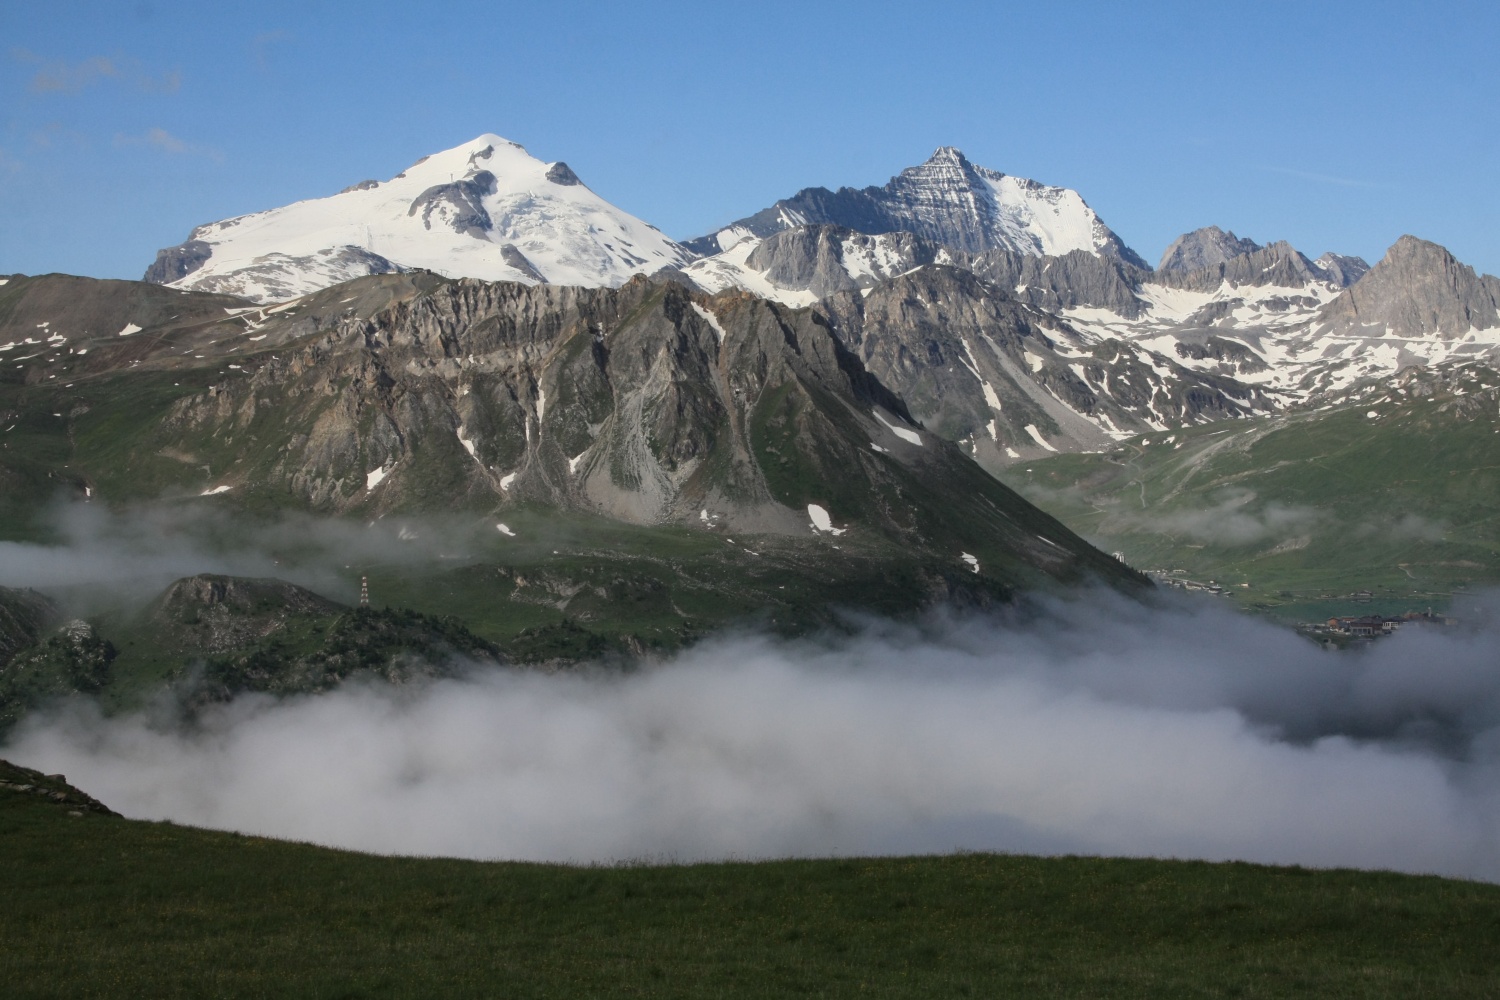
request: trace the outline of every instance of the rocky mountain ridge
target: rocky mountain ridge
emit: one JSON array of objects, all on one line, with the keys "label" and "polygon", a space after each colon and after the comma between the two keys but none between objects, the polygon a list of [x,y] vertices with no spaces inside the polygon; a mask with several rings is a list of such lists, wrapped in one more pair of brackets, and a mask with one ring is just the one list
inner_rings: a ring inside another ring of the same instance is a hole
[{"label": "rocky mountain ridge", "polygon": [[[133,334],[68,342],[87,355],[49,354],[18,372],[20,398],[61,396],[37,430],[92,441],[92,422],[116,419],[99,386],[149,383],[161,402],[131,414],[129,445],[109,445],[96,464],[76,454],[65,475],[81,492],[113,497],[125,490],[183,489],[237,503],[366,516],[435,509],[505,512],[541,509],[603,517],[634,526],[668,525],[813,540],[859,552],[911,552],[1014,584],[1120,571],[1041,513],[1021,503],[971,461],[972,448],[961,448],[915,423],[907,404],[851,351],[823,312],[792,309],[736,290],[711,297],[675,281],[635,279],[618,289],[446,279],[415,273],[369,276],[277,307],[217,308],[217,297],[182,292],[185,313]],[[34,300],[59,305],[58,328],[74,322],[50,289],[66,278],[24,280],[0,297],[30,315]]]},{"label": "rocky mountain ridge", "polygon": [[1057,255],[1080,249],[1145,267],[1145,262],[1109,229],[1075,191],[1012,176],[972,164],[957,148],[939,147],[925,163],[904,170],[882,187],[825,189],[811,187],[709,235],[685,242],[685,246],[704,257],[721,253],[746,237],[765,238],[783,230],[806,225],[836,225],[871,235],[906,232],[967,254],[997,249],[1034,255]]}]

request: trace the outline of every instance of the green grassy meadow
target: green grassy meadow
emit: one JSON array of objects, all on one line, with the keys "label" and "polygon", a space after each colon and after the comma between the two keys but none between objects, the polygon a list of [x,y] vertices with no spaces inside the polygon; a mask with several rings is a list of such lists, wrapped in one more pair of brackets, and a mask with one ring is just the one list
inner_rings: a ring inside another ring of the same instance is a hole
[{"label": "green grassy meadow", "polygon": [[1102,454],[1067,455],[1015,464],[1001,478],[1105,551],[1120,551],[1133,566],[1221,584],[1238,604],[1296,619],[1372,613],[1368,604],[1347,599],[1356,591],[1369,591],[1373,601],[1389,609],[1446,608],[1456,595],[1500,582],[1500,416],[1458,382],[1425,397],[1396,397],[1249,421],[1222,423],[1143,435]]},{"label": "green grassy meadow", "polygon": [[935,997],[1485,997],[1500,993],[1500,886],[1393,874],[1168,861],[973,855],[655,866],[584,867],[369,856],[274,840],[94,815],[0,789],[5,905],[0,908],[0,990],[7,998],[78,997]]}]

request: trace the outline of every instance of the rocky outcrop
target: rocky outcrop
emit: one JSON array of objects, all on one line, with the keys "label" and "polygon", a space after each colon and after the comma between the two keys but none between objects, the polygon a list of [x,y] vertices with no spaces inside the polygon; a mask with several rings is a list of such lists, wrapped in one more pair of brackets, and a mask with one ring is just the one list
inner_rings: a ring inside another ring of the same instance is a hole
[{"label": "rocky outcrop", "polygon": [[1487,330],[1500,326],[1500,278],[1478,274],[1439,245],[1405,234],[1367,274],[1323,308],[1316,321],[1317,332],[1379,332],[1398,337],[1422,337],[1461,338],[1472,330]]},{"label": "rocky outcrop", "polygon": [[774,234],[759,243],[746,259],[747,266],[763,273],[770,283],[779,288],[810,291],[820,298],[836,293],[869,286],[920,266],[942,260],[951,262],[952,256],[940,244],[903,232],[874,235],[859,233],[840,226],[818,225],[799,227]]},{"label": "rocky outcrop", "polygon": [[1141,314],[1144,304],[1137,294],[1140,284],[1150,277],[1150,272],[1118,258],[1077,251],[1061,256],[1039,257],[994,249],[970,259],[967,265],[975,274],[1012,293],[1019,299],[1052,313],[1081,306],[1107,309],[1123,317],[1133,319]]},{"label": "rocky outcrop", "polygon": [[[1321,281],[1342,288],[1352,285],[1370,269],[1362,258],[1328,252],[1312,262],[1284,240],[1265,246],[1212,226],[1180,236],[1165,251],[1156,271],[1156,280],[1178,287],[1196,287],[1216,275],[1237,284],[1263,284],[1309,281]],[[1175,283],[1165,272],[1195,273],[1200,276],[1186,283]],[[1262,279],[1259,274],[1275,271]]]},{"label": "rocky outcrop", "polygon": [[20,651],[37,643],[58,617],[58,608],[52,600],[33,590],[0,587],[0,668],[4,667]]},{"label": "rocky outcrop", "polygon": [[1166,249],[1157,268],[1158,272],[1171,270],[1198,271],[1224,264],[1233,259],[1262,249],[1261,245],[1250,239],[1237,237],[1232,231],[1227,232],[1216,226],[1208,226],[1179,236]]},{"label": "rocky outcrop", "polygon": [[559,161],[549,166],[544,176],[548,181],[561,186],[573,186],[582,184],[581,180],[565,162]]},{"label": "rocky outcrop", "polygon": [[181,244],[159,250],[156,259],[147,269],[143,277],[144,281],[159,284],[167,284],[185,277],[202,267],[212,257],[212,247],[207,243],[193,237]]},{"label": "rocky outcrop", "polygon": [[40,642],[18,653],[0,669],[0,734],[29,710],[52,699],[79,693],[90,694],[100,691],[111,679],[112,665],[117,656],[117,649],[89,623],[81,620],[74,620],[67,623]]},{"label": "rocky outcrop", "polygon": [[1362,278],[1370,269],[1370,265],[1361,257],[1344,255],[1328,252],[1317,258],[1314,262],[1333,283],[1340,287],[1349,287]]},{"label": "rocky outcrop", "polygon": [[203,660],[201,650],[191,651],[197,664],[179,673],[174,684],[179,701],[188,709],[230,700],[247,690],[279,696],[327,691],[357,676],[400,685],[459,675],[477,666],[497,667],[507,660],[495,645],[475,635],[457,619],[427,615],[403,609],[363,607],[320,619],[317,628],[323,640],[318,647],[295,652],[278,642],[247,643]]},{"label": "rocky outcrop", "polygon": [[483,239],[493,227],[493,222],[483,204],[484,197],[494,192],[497,184],[496,176],[488,171],[479,171],[471,176],[454,182],[430,187],[413,200],[407,212],[407,216],[420,216],[425,228],[431,231],[435,215],[441,224],[459,233]]},{"label": "rocky outcrop", "polygon": [[1318,266],[1284,240],[1192,270],[1180,268],[1158,270],[1152,277],[1153,282],[1169,287],[1195,291],[1213,291],[1226,284],[1233,286],[1269,286],[1301,288],[1313,283],[1328,282],[1329,278]]},{"label": "rocky outcrop", "polygon": [[301,587],[277,579],[252,579],[204,574],[178,580],[169,586],[150,613],[150,617],[162,630],[176,637],[181,645],[207,652],[216,652],[252,644],[282,629],[293,616],[335,614],[348,608]]},{"label": "rocky outcrop", "polygon": [[17,765],[5,760],[0,760],[0,792],[31,797],[67,809],[71,815],[80,817],[88,813],[112,817],[120,815],[100,802],[68,783],[62,774],[47,774]]}]

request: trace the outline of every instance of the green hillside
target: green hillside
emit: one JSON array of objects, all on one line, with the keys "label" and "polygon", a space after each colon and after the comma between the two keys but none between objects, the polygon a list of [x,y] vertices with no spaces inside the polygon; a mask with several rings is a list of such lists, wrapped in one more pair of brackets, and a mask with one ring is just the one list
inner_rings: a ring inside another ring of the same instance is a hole
[{"label": "green hillside", "polygon": [[[1106,454],[1060,456],[1012,466],[1006,482],[1106,551],[1120,552],[1133,566],[1199,582],[1215,581],[1242,603],[1291,617],[1320,618],[1356,607],[1387,610],[1446,605],[1456,593],[1500,582],[1500,387],[1500,375],[1482,366],[1407,371],[1394,385],[1368,388],[1334,406],[1264,419],[1214,424],[1135,437]],[[1370,605],[1347,599],[1358,590],[1371,592]]]},{"label": "green hillside", "polygon": [[121,819],[11,789],[37,780],[9,767],[0,796],[6,906],[0,908],[0,982],[7,997],[705,997],[865,996],[888,997],[1481,997],[1500,992],[1500,887],[1427,877],[1205,863],[981,855],[601,868],[376,857],[239,835]]}]

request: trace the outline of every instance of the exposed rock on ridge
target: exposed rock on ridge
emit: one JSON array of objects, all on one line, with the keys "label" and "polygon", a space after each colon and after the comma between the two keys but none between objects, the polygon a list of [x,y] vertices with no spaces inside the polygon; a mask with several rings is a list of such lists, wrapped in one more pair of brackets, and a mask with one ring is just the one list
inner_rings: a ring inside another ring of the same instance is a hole
[{"label": "exposed rock on ridge", "polygon": [[1487,330],[1500,326],[1500,279],[1490,275],[1480,275],[1437,244],[1405,234],[1361,280],[1325,307],[1319,318],[1319,331],[1381,329],[1393,336],[1412,337],[1442,336],[1453,340],[1472,330]]},{"label": "exposed rock on ridge", "polygon": [[1165,251],[1157,268],[1158,271],[1178,270],[1193,271],[1223,264],[1232,259],[1262,249],[1261,245],[1248,238],[1239,238],[1231,231],[1227,232],[1216,226],[1208,226],[1179,236]]},{"label": "exposed rock on ridge", "polygon": [[821,316],[736,293],[706,299],[679,285],[637,279],[618,290],[463,281],[445,284],[366,319],[353,319],[293,350],[282,350],[253,375],[181,400],[154,436],[155,444],[188,453],[234,442],[236,490],[288,495],[317,510],[373,512],[439,506],[497,507],[526,503],[583,511],[637,524],[697,523],[706,508],[732,530],[808,535],[807,505],[818,505],[840,524],[856,525],[844,544],[974,553],[987,568],[1013,582],[1121,571],[1034,508],[1027,507],[944,440],[913,425],[905,404],[866,369]]}]

